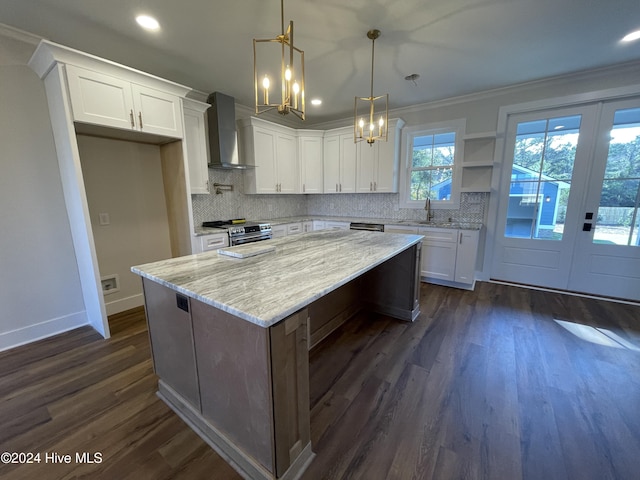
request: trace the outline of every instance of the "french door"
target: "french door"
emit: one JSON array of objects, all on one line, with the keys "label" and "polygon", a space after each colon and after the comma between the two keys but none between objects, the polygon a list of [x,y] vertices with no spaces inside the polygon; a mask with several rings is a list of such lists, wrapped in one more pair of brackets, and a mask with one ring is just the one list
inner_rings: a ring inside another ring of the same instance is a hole
[{"label": "french door", "polygon": [[640,123],[640,98],[513,115],[508,120],[493,257],[491,277],[500,280],[634,300],[640,300]]}]

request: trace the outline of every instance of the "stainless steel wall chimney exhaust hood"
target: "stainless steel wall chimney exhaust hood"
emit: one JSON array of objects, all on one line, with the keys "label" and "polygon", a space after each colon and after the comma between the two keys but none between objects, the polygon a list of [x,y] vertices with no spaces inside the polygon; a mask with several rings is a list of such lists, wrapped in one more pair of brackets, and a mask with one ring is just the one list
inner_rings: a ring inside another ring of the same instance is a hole
[{"label": "stainless steel wall chimney exhaust hood", "polygon": [[208,164],[209,168],[238,169],[245,169],[253,167],[241,162],[238,153],[238,146],[235,115],[235,101],[233,97],[218,92],[214,92],[208,96],[207,102],[212,105],[207,111],[208,120],[209,142],[210,157]]}]

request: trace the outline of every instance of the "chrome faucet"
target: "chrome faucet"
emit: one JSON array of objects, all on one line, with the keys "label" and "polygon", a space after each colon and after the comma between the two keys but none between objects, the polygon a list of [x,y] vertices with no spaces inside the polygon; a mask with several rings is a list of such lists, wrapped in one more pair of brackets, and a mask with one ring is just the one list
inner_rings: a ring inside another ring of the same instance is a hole
[{"label": "chrome faucet", "polygon": [[427,222],[431,222],[433,218],[433,214],[431,210],[431,205],[430,198],[427,197],[424,209],[426,210],[427,214]]}]

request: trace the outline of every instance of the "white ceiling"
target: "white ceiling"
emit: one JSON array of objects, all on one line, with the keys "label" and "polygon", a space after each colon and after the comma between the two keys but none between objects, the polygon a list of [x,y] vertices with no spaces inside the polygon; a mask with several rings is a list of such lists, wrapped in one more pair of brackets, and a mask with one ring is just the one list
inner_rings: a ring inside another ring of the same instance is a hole
[{"label": "white ceiling", "polygon": [[[391,108],[413,105],[553,76],[625,62],[640,60],[640,41],[623,45],[618,41],[630,31],[640,29],[640,4],[634,0],[285,0],[285,21],[295,20],[295,44],[305,52],[307,99],[318,97],[324,101],[320,108],[307,105],[307,126],[352,115],[354,97],[370,94],[371,42],[365,35],[370,28],[378,28],[382,33],[375,46],[375,95],[389,93]],[[251,106],[253,99],[253,67],[252,38],[270,38],[280,32],[280,3],[276,0],[0,0],[0,22],[66,45],[175,81],[206,93],[218,91],[234,96],[239,103]],[[162,29],[156,33],[143,32],[133,20],[138,13],[148,13],[158,18]],[[414,72],[421,76],[416,85],[403,79]]]}]

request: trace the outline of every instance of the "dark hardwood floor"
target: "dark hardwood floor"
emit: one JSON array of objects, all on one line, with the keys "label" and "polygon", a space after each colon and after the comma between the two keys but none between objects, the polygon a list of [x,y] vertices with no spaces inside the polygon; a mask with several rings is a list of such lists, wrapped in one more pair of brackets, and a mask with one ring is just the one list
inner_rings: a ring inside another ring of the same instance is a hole
[{"label": "dark hardwood floor", "polygon": [[[536,479],[640,479],[640,307],[479,282],[475,293],[422,284],[420,317],[413,325],[365,313],[351,320],[310,353],[311,438],[317,456],[303,476],[303,480],[330,479]],[[42,462],[28,465],[0,464],[0,478],[5,479],[240,479],[236,473],[155,396],[156,380],[152,370],[143,310],[134,310],[111,318],[112,339],[105,341],[87,327],[0,354],[0,452],[40,452]],[[72,454],[71,464],[45,463],[45,453]],[[75,453],[101,454],[101,463],[76,463]]]}]

